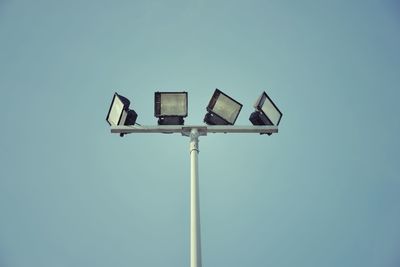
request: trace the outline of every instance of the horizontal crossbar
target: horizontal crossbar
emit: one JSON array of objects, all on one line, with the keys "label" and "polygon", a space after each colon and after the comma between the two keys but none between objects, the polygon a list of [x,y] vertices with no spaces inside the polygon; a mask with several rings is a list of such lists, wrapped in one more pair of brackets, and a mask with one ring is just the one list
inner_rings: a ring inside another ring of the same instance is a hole
[{"label": "horizontal crossbar", "polygon": [[135,125],[131,126],[111,126],[111,133],[127,134],[134,133],[180,133],[186,136],[190,133],[192,129],[197,129],[200,135],[206,135],[209,133],[248,133],[269,134],[278,132],[278,126],[242,126],[220,125],[169,125],[147,126],[142,126]]}]

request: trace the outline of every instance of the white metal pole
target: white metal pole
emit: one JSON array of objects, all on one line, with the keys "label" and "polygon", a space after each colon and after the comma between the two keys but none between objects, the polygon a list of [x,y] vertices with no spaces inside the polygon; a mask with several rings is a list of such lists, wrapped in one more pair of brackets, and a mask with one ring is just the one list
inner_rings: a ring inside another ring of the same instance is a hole
[{"label": "white metal pole", "polygon": [[199,191],[198,168],[198,156],[199,150],[198,146],[199,138],[199,133],[197,129],[193,128],[190,133],[190,146],[191,168],[191,173],[190,208],[190,267],[201,267],[201,247],[200,224],[199,197]]},{"label": "white metal pole", "polygon": [[141,126],[132,125],[128,126],[111,126],[111,132],[114,133],[126,134],[135,133],[180,133],[185,136],[189,136],[190,138],[191,175],[190,189],[190,267],[202,267],[201,254],[200,218],[199,201],[199,191],[198,168],[198,156],[199,150],[198,146],[199,140],[199,136],[204,136],[210,133],[247,133],[270,134],[278,132],[278,126],[244,126],[222,125],[191,125],[187,126],[181,125],[169,125],[147,126]]}]

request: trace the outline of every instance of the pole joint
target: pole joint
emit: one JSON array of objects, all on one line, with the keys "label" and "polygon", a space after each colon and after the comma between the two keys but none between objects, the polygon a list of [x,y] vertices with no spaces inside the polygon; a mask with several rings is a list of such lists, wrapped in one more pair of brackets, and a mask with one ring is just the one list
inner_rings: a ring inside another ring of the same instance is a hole
[{"label": "pole joint", "polygon": [[199,153],[199,145],[198,147],[199,137],[200,135],[198,129],[196,128],[192,128],[189,135],[190,139],[190,154],[194,151],[198,153]]}]

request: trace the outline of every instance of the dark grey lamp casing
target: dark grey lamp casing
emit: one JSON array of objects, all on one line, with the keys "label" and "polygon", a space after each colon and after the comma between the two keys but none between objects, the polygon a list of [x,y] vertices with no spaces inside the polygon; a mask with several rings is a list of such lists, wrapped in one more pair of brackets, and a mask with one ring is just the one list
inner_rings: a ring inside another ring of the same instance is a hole
[{"label": "dark grey lamp casing", "polygon": [[130,110],[129,108],[130,102],[127,98],[117,93],[115,93],[113,97],[112,101],[110,105],[109,111],[107,115],[106,120],[110,125],[133,125],[137,122],[136,121],[138,115],[137,114],[134,110]]},{"label": "dark grey lamp casing", "polygon": [[187,92],[155,92],[154,105],[154,116],[158,118],[158,125],[184,125],[184,119],[188,114],[188,96]]},{"label": "dark grey lamp casing", "polygon": [[[274,103],[264,91],[258,99],[254,105],[255,111],[251,114],[249,119],[252,123],[254,125],[271,125],[278,126],[280,122],[282,117],[282,113]],[[270,135],[272,134],[267,134]]]},{"label": "dark grey lamp casing", "polygon": [[241,104],[218,89],[216,89],[207,107],[207,113],[204,118],[204,122],[209,125],[234,125],[235,122],[242,108],[242,104]]}]

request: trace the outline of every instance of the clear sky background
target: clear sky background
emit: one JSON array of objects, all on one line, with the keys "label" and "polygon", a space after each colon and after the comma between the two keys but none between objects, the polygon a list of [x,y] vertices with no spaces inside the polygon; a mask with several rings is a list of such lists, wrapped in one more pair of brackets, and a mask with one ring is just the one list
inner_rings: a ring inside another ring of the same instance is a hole
[{"label": "clear sky background", "polygon": [[202,124],[206,106],[215,88],[221,89],[244,105],[236,124],[247,125],[254,101],[264,89],[284,113],[279,133],[271,136],[247,135],[210,135],[200,139],[200,184],[203,266],[237,267],[244,266],[400,267],[400,179],[399,172],[400,92],[400,2],[395,0],[335,1],[221,1],[217,0],[129,1],[34,1],[0,0],[0,111],[2,122],[0,138],[0,267],[139,266],[189,266],[189,181],[190,175],[188,139],[178,135],[129,135],[124,138],[111,134],[105,119],[112,96],[115,91],[129,98],[141,124],[154,125],[153,100],[155,91],[189,91],[189,114],[185,124]]}]

